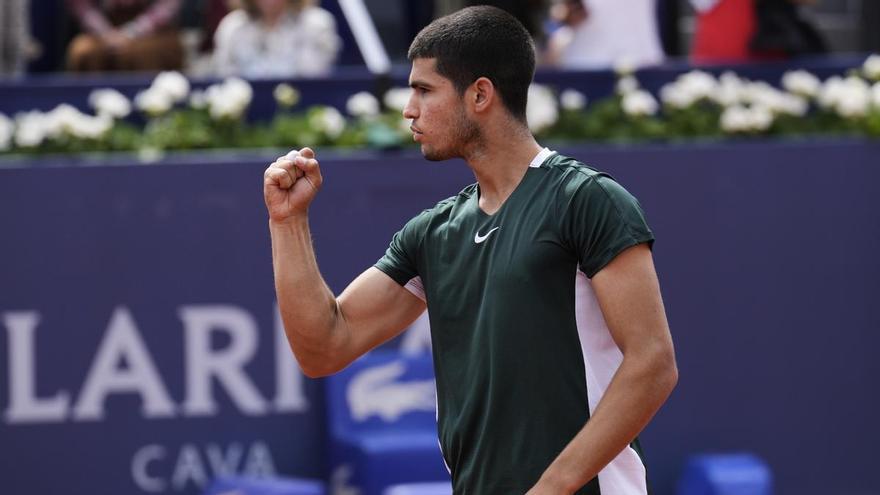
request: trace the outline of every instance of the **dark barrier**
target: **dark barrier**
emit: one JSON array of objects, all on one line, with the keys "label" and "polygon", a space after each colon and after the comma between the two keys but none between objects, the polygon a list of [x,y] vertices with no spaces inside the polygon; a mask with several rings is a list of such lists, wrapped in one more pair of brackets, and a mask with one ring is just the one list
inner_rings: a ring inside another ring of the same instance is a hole
[{"label": "dark barrier", "polygon": [[[215,474],[280,472],[311,477],[325,474],[321,384],[298,375],[282,341],[277,340],[269,241],[261,191],[262,171],[270,156],[240,155],[205,165],[0,169],[0,357],[0,485],[9,493],[198,493],[197,486]],[[671,494],[685,457],[697,452],[751,451],[769,461],[780,494],[854,494],[880,491],[874,467],[880,436],[873,425],[880,400],[875,392],[880,366],[874,356],[880,344],[880,210],[874,202],[880,175],[880,144],[856,141],[577,148],[560,150],[610,172],[639,198],[657,235],[655,256],[678,353],[681,381],[673,396],[645,433],[644,441],[656,494]],[[431,164],[407,151],[398,155],[324,155],[325,186],[310,215],[318,258],[329,285],[336,291],[382,254],[392,233],[408,218],[474,180],[461,162]],[[167,163],[199,161],[191,157],[170,157]]]}]

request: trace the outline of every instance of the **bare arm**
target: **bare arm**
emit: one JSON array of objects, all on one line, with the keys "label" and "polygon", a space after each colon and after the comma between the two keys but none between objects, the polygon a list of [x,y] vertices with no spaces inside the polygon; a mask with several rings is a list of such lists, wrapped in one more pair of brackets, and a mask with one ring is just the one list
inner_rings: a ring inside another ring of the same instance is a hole
[{"label": "bare arm", "polygon": [[638,245],[624,251],[591,279],[600,306],[613,338],[623,353],[623,360],[604,395],[587,423],[547,469],[538,483],[529,491],[529,495],[548,494],[571,494],[589,482],[635,438],[669,396],[677,381],[677,371],[672,343],[650,250],[646,245]]},{"label": "bare arm", "polygon": [[130,35],[135,38],[154,33],[160,29],[169,26],[175,21],[181,5],[181,0],[158,0],[136,18],[125,25],[124,30]]},{"label": "bare arm", "polygon": [[331,374],[343,368],[363,353],[399,333],[425,310],[425,303],[378,269],[371,268],[354,280],[337,300],[320,274],[311,241],[307,215],[308,207],[323,182],[313,150],[305,147],[296,159],[281,158],[269,166],[264,175],[264,195],[268,211],[277,299],[289,344],[304,372],[312,377]]},{"label": "bare arm", "polygon": [[67,0],[67,4],[69,9],[77,19],[84,30],[96,35],[103,35],[112,30],[113,27],[99,8],[95,4],[95,0]]}]

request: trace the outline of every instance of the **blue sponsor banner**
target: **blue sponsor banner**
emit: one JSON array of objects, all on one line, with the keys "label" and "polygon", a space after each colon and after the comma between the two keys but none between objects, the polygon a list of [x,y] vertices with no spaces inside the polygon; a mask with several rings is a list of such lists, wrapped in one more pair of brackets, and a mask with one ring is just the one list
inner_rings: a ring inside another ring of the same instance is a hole
[{"label": "blue sponsor banner", "polygon": [[[327,475],[323,382],[302,378],[281,337],[275,304],[267,220],[262,200],[262,173],[271,155],[231,155],[223,157],[170,156],[168,165],[0,168],[0,485],[4,493],[198,493],[214,474],[282,474],[321,478]],[[880,211],[875,204],[880,144],[857,142],[714,144],[686,146],[581,147],[559,150],[610,172],[639,198],[656,233],[655,257],[682,372],[679,387],[642,437],[656,494],[670,494],[687,455],[709,451],[753,451],[769,462],[780,493],[816,493],[816,486],[833,486],[838,494],[880,491],[873,464],[878,437],[873,422],[880,399],[872,393],[880,369],[873,350],[880,345],[880,260]],[[382,254],[392,234],[409,218],[474,180],[461,162],[427,163],[413,151],[396,154],[322,154],[325,184],[310,213],[319,264],[331,288],[337,292]]]}]

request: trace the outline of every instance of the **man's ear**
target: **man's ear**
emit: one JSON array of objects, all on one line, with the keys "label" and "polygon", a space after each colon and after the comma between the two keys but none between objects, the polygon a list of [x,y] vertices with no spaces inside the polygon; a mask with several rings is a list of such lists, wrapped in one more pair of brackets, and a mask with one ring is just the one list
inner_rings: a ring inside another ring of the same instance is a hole
[{"label": "man's ear", "polygon": [[472,90],[469,95],[475,113],[481,113],[487,111],[494,103],[496,94],[494,85],[491,80],[485,77],[480,77],[472,84],[471,88]]}]

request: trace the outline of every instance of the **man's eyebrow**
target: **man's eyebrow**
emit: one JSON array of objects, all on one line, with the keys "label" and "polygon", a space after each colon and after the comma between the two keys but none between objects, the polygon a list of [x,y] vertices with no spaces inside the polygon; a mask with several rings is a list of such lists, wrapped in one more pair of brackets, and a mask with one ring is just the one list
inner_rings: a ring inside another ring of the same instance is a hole
[{"label": "man's eyebrow", "polygon": [[418,80],[414,80],[409,83],[410,87],[414,89],[421,87],[428,88],[434,87],[430,84],[424,81]]}]

